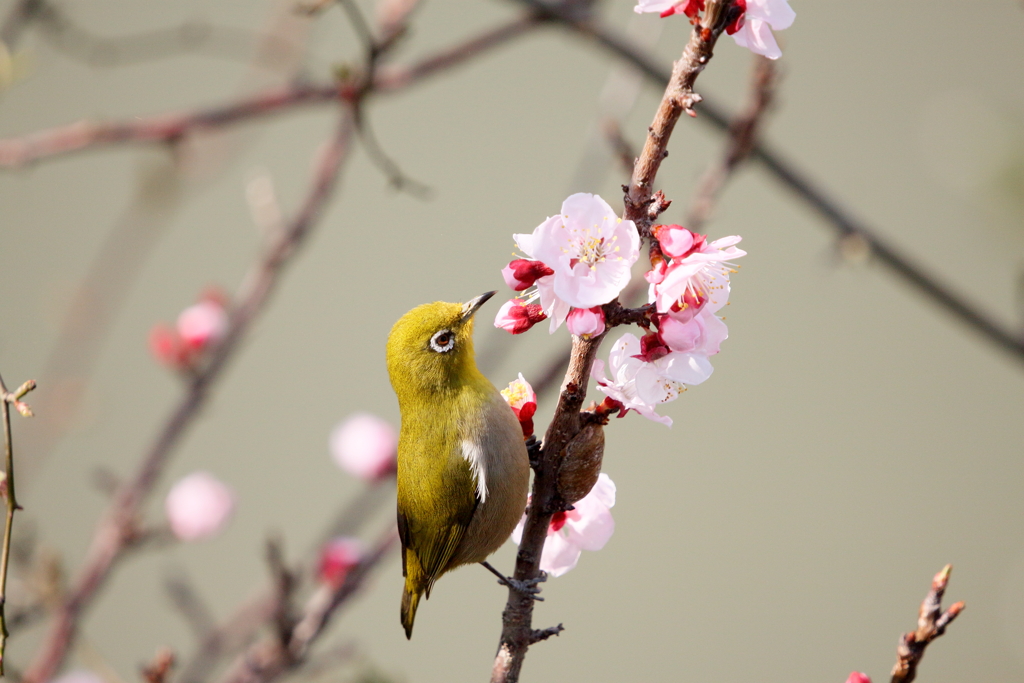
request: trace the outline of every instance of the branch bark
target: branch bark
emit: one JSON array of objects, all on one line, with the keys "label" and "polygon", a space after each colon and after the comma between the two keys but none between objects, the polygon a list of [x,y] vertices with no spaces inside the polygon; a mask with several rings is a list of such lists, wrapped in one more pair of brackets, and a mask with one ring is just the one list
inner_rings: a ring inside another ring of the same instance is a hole
[{"label": "branch bark", "polygon": [[943,612],[941,602],[953,566],[947,564],[933,579],[931,588],[922,603],[919,612],[917,629],[902,635],[897,650],[897,661],[891,673],[891,683],[910,683],[915,680],[917,667],[929,643],[944,633],[947,626],[958,616],[965,606],[964,602],[957,602]]}]

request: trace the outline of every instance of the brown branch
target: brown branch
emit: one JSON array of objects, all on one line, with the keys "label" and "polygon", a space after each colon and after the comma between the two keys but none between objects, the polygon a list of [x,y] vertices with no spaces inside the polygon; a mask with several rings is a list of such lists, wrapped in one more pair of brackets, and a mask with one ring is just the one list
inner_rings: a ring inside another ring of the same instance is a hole
[{"label": "brown branch", "polygon": [[9,392],[0,376],[0,411],[2,415],[6,463],[3,480],[0,484],[6,503],[6,512],[2,550],[0,554],[0,676],[4,675],[6,641],[9,635],[8,626],[5,610],[7,578],[10,559],[14,515],[16,510],[20,509],[16,497],[12,432],[10,420],[10,408],[13,404],[20,414],[26,417],[32,417],[32,410],[19,400],[36,387],[35,381],[30,380],[21,385],[15,392]]},{"label": "brown branch", "polygon": [[963,601],[955,603],[946,610],[942,610],[941,602],[953,566],[947,565],[934,576],[930,590],[923,601],[919,611],[917,630],[906,633],[901,637],[897,650],[897,661],[891,673],[891,683],[911,683],[916,677],[917,667],[929,643],[944,633],[947,626],[958,616],[965,606]]},{"label": "brown branch", "polygon": [[[1020,362],[1024,363],[1024,336],[1006,327],[977,308],[959,293],[946,286],[881,236],[881,230],[866,223],[849,212],[820,185],[777,150],[763,142],[756,142],[750,156],[762,163],[768,172],[799,199],[811,207],[835,232],[840,239],[853,236],[861,239],[868,245],[874,258],[917,291]],[[649,51],[594,21],[589,14],[582,14],[560,5],[550,5],[539,0],[516,0],[520,4],[535,10],[546,19],[556,21],[569,30],[592,41],[636,67],[651,81],[660,85],[668,81],[671,76],[661,62]],[[699,120],[710,124],[724,132],[728,131],[732,117],[719,105],[705,97],[699,107]]]},{"label": "brown branch", "polygon": [[724,186],[738,168],[749,156],[757,140],[758,130],[763,117],[771,106],[777,81],[777,72],[773,61],[755,54],[750,99],[747,108],[733,119],[729,127],[729,137],[724,156],[705,172],[699,183],[685,221],[686,227],[699,233],[710,215]]},{"label": "brown branch", "polygon": [[28,25],[35,20],[44,6],[44,0],[16,0],[10,13],[0,26],[0,42],[4,43],[10,51],[14,52],[16,46]]},{"label": "brown branch", "polygon": [[286,633],[276,633],[254,644],[239,656],[221,678],[221,683],[266,683],[300,666],[307,661],[310,648],[321,635],[331,618],[342,605],[361,588],[370,571],[384,559],[396,545],[398,538],[396,529],[392,528],[386,532],[362,562],[350,571],[341,585],[336,587],[321,585],[308,600],[301,614]]},{"label": "brown branch", "polygon": [[166,648],[161,648],[156,654],[150,664],[143,667],[141,672],[143,677],[147,683],[167,683],[172,669],[175,663],[175,657],[172,651]]},{"label": "brown branch", "polygon": [[351,111],[346,108],[330,144],[320,159],[311,190],[299,211],[279,237],[272,243],[247,276],[235,300],[237,304],[230,316],[229,327],[222,342],[213,350],[210,360],[190,381],[185,394],[170,416],[133,477],[122,486],[98,525],[83,567],[68,594],[63,600],[36,656],[24,677],[25,683],[44,683],[52,678],[66,657],[68,649],[77,634],[79,619],[109,576],[115,564],[134,543],[139,531],[138,522],[145,500],[152,491],[171,453],[208,399],[210,390],[239,346],[252,324],[262,311],[279,281],[284,267],[300,246],[322,212],[338,179],[343,161],[349,152],[352,129]]},{"label": "brown branch", "polygon": [[[20,137],[0,139],[0,167],[17,167],[71,153],[119,144],[175,143],[192,134],[267,116],[289,112],[304,106],[337,102],[342,90],[351,90],[353,83],[314,84],[304,83],[269,89],[248,98],[222,106],[202,110],[135,118],[119,122],[93,122],[83,121],[40,131]],[[372,82],[371,93],[392,93],[460,64],[525,33],[539,23],[532,13],[511,21],[454,47],[445,49],[410,66],[381,69]]]},{"label": "brown branch", "polygon": [[[582,429],[581,415],[591,368],[604,335],[587,339],[573,336],[569,365],[556,407],[537,463],[531,499],[517,557],[514,578],[521,582],[540,577],[540,559],[552,515],[566,508],[558,490],[559,465],[566,446]],[[652,188],[662,159],[667,155],[667,145],[676,122],[681,114],[691,108],[700,98],[692,90],[695,80],[711,58],[714,45],[732,13],[732,0],[710,0],[703,21],[695,26],[681,59],[676,62],[671,79],[656,113],[643,150],[635,163],[632,181],[626,190],[624,218],[634,220],[642,234],[649,233],[651,221],[669,204],[660,193],[654,193]],[[491,676],[492,683],[514,683],[518,680],[526,653],[530,645],[557,634],[562,628],[536,630],[532,629],[533,596],[511,588],[503,615],[503,629]],[[612,325],[622,322],[638,322],[645,316],[645,309],[623,309],[616,301],[606,307],[606,314],[613,313]]]}]

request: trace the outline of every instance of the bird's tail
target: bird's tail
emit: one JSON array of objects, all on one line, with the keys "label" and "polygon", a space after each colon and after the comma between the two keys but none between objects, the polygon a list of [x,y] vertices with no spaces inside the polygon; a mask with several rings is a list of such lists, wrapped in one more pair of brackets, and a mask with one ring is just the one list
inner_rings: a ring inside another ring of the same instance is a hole
[{"label": "bird's tail", "polygon": [[407,580],[403,593],[401,604],[401,621],[406,633],[407,639],[411,639],[412,630],[421,592],[412,587]]}]

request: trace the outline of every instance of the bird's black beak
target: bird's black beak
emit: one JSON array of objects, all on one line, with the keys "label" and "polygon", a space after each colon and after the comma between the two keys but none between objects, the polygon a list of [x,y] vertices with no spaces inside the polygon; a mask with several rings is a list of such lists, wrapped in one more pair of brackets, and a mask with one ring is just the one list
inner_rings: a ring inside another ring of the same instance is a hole
[{"label": "bird's black beak", "polygon": [[493,296],[497,291],[489,291],[478,296],[463,304],[462,311],[462,321],[464,322],[471,318],[481,306]]}]

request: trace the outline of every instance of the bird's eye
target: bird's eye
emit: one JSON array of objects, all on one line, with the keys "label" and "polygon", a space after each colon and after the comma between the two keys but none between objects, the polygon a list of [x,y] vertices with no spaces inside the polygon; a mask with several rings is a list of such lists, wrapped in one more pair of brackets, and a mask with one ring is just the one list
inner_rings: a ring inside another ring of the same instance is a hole
[{"label": "bird's eye", "polygon": [[430,346],[435,352],[444,353],[453,349],[455,342],[454,336],[450,330],[444,329],[435,333],[430,340]]}]

